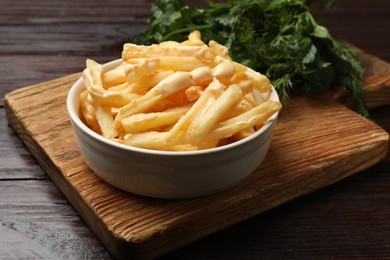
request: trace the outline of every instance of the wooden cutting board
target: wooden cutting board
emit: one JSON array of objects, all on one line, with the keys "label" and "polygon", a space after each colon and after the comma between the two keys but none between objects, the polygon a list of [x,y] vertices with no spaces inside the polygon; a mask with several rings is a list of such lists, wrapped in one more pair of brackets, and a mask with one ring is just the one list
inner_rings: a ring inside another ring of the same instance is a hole
[{"label": "wooden cutting board", "polygon": [[[196,240],[296,198],[324,187],[361,171],[381,161],[387,154],[389,135],[383,129],[340,104],[333,98],[310,99],[304,98],[295,98],[281,113],[269,152],[263,164],[248,178],[238,185],[228,190],[209,196],[199,198],[182,200],[170,200],[146,198],[121,191],[109,185],[97,177],[85,164],[77,149],[66,110],[65,101],[68,90],[81,74],[76,74],[43,83],[19,89],[6,95],[5,100],[6,111],[9,123],[55,183],[109,251],[118,258],[154,258],[183,246]],[[368,69],[365,83],[369,92],[368,103],[371,107],[389,103],[390,70],[388,64],[365,53],[361,53]]]}]

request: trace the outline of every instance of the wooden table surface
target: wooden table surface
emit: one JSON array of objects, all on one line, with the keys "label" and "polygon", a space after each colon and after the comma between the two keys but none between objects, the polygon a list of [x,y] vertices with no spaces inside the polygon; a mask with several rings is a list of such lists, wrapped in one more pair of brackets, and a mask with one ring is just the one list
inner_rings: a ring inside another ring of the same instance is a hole
[{"label": "wooden table surface", "polygon": [[[390,259],[390,155],[385,160],[373,167],[347,179],[205,238],[161,258],[168,259],[284,259],[330,258]],[[122,45],[133,33],[144,29],[152,1],[116,1],[89,0],[85,1],[35,0],[0,0],[0,97],[11,91],[25,86],[39,83],[80,71],[84,68],[85,58],[92,58],[102,63],[115,59],[120,55]],[[26,149],[7,123],[2,98],[0,104],[0,259],[112,259],[110,255]],[[318,19],[329,28],[333,35],[346,40],[358,47],[390,63],[390,0],[337,0],[335,10],[331,13],[313,11]],[[371,117],[384,129],[390,132],[390,105],[371,110]],[[186,1],[191,3],[204,1]]]}]

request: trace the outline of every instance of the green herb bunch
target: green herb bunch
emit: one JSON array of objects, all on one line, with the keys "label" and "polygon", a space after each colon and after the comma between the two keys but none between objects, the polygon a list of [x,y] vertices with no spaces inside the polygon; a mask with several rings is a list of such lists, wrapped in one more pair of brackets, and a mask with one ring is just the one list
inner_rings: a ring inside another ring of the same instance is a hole
[{"label": "green herb bunch", "polygon": [[310,94],[321,93],[339,86],[347,95],[360,113],[367,116],[367,111],[364,104],[365,94],[362,81],[364,71],[361,63],[355,51],[343,42],[334,39],[325,27],[317,24],[308,7],[309,0],[232,0],[226,3],[215,3],[209,2],[207,8],[203,8],[186,5],[182,0],[157,0],[152,6],[153,15],[149,21],[150,27],[146,32],[136,35],[132,40],[138,44],[150,44],[170,40],[182,41],[186,39],[191,31],[197,30],[201,32],[203,41],[214,40],[226,46],[234,60],[266,75],[271,81],[282,100],[286,100],[294,93],[303,93]]}]

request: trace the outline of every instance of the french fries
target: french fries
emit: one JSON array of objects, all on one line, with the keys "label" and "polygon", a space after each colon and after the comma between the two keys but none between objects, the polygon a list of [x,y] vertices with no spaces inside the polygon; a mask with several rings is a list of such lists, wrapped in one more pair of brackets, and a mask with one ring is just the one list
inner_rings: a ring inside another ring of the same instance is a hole
[{"label": "french fries", "polygon": [[235,62],[230,58],[227,48],[214,41],[210,41],[208,45],[202,41],[200,33],[196,31],[190,33],[187,40],[181,43],[172,41],[146,46],[142,46],[128,43],[124,45],[121,64],[112,70],[105,71],[103,66],[88,58],[83,75],[86,90],[80,96],[80,117],[92,130],[113,141],[141,148],[172,151],[190,151],[211,148],[248,137],[254,133],[266,123],[271,116],[281,109],[281,103],[268,100],[272,87],[268,79],[263,75]]},{"label": "french fries", "polygon": [[195,118],[188,128],[186,135],[186,140],[190,143],[197,142],[201,141],[204,137],[213,127],[218,121],[221,116],[234,104],[241,98],[242,94],[242,89],[237,85],[235,84],[230,86],[207,108],[203,116],[199,116]]},{"label": "french fries", "polygon": [[135,114],[122,120],[123,129],[129,133],[136,133],[143,132],[148,130],[157,128],[163,126],[167,126],[175,124],[180,118],[183,115],[189,110],[190,106],[186,105],[187,106],[175,107],[161,112],[141,113]]}]

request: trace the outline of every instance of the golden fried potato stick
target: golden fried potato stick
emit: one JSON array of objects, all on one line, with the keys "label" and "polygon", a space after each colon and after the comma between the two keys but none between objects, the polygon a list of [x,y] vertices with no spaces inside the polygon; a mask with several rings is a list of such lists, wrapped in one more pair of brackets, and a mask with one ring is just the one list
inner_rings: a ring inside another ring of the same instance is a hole
[{"label": "golden fried potato stick", "polygon": [[113,87],[108,88],[108,90],[119,92],[130,92],[130,88],[127,82],[127,81],[124,83],[120,84],[116,86],[111,86]]},{"label": "golden fried potato stick", "polygon": [[161,112],[141,113],[135,114],[122,120],[122,125],[124,130],[129,133],[134,133],[141,132],[163,126],[172,125],[176,123],[180,118],[184,114],[190,109],[190,105],[185,105],[187,106],[174,107],[165,111]]},{"label": "golden fried potato stick", "polygon": [[209,47],[205,45],[195,46],[188,46],[180,44],[179,45],[173,44],[170,42],[166,42],[159,44],[153,44],[149,46],[132,44],[133,43],[128,43],[124,44],[122,54],[122,58],[125,60],[136,58],[148,58],[169,56],[178,57],[193,57],[201,61],[212,61],[215,56]]},{"label": "golden fried potato stick", "polygon": [[97,133],[101,134],[100,128],[95,115],[95,110],[92,105],[88,102],[88,95],[89,95],[87,90],[86,90],[81,93],[80,98],[80,117],[91,129]]},{"label": "golden fried potato stick", "polygon": [[84,69],[83,73],[83,77],[87,90],[92,89],[103,93],[105,90],[103,87],[102,79],[103,69],[104,71],[103,66],[90,59],[86,59],[86,69]]},{"label": "golden fried potato stick", "polygon": [[168,132],[161,132],[152,131],[148,132],[131,134],[127,134],[124,136],[123,143],[132,146],[141,148],[157,150],[174,151],[191,151],[200,149],[196,146],[191,144],[174,144],[168,145],[163,142],[165,140],[165,136]]},{"label": "golden fried potato stick", "polygon": [[219,143],[220,140],[216,139],[206,139],[204,140],[203,140],[198,143],[195,144],[193,144],[197,146],[198,150],[204,149],[208,149],[217,147]]},{"label": "golden fried potato stick", "polygon": [[127,79],[125,74],[122,72],[118,70],[111,70],[109,71],[108,71],[102,75],[102,80],[103,88],[106,89],[125,83]]},{"label": "golden fried potato stick", "polygon": [[158,44],[155,44],[155,46],[163,47],[168,48],[178,48],[182,47],[182,44],[180,42],[174,41],[165,41]]},{"label": "golden fried potato stick", "polygon": [[167,132],[148,131],[150,132],[136,133],[132,133],[124,135],[123,143],[128,145],[137,147],[141,148],[158,150],[177,151],[189,151],[196,150],[213,148],[218,145],[219,140],[210,140],[212,139],[202,141],[198,143],[191,144],[187,143],[181,143],[177,140],[172,141],[174,142],[169,143],[163,142],[166,138]]},{"label": "golden fried potato stick", "polygon": [[249,127],[247,128],[242,130],[233,135],[236,141],[239,140],[244,139],[244,138],[248,137],[256,132],[256,131],[254,127]]},{"label": "golden fried potato stick", "polygon": [[224,46],[220,44],[215,41],[211,40],[208,45],[211,50],[212,50],[215,55],[223,58],[224,59],[231,60],[228,49]]},{"label": "golden fried potato stick", "polygon": [[195,46],[202,46],[206,45],[201,39],[201,35],[199,31],[194,31],[190,33],[188,37],[188,40],[184,41],[181,43],[182,45]]},{"label": "golden fried potato stick", "polygon": [[164,142],[167,132],[148,131],[150,132],[138,133],[134,133],[126,134],[124,137],[124,143],[132,146],[149,149],[160,149],[167,146]]},{"label": "golden fried potato stick", "polygon": [[[191,41],[201,41],[201,34],[200,32],[196,30],[197,31],[192,31],[188,36],[188,40]],[[204,42],[203,44],[205,45]]]},{"label": "golden fried potato stick", "polygon": [[128,134],[124,129],[122,126],[121,128],[117,129],[117,131],[118,133],[116,138],[111,138],[113,139],[117,139],[123,141],[125,135]]},{"label": "golden fried potato stick", "polygon": [[264,124],[270,117],[281,109],[281,103],[276,101],[267,101],[262,103],[256,107],[236,117],[227,120],[222,122],[217,123],[215,127],[207,136],[207,138],[216,139],[220,139],[227,138],[242,130],[262,123]]},{"label": "golden fried potato stick", "polygon": [[212,82],[213,78],[212,72],[210,68],[205,66],[201,66],[194,69],[191,72],[192,81],[195,83],[200,84],[209,84]]},{"label": "golden fried potato stick", "polygon": [[200,67],[204,67],[205,65],[206,64],[199,60],[194,57],[177,57],[165,56],[163,57],[158,57],[159,63],[159,69],[162,70],[184,71],[188,72]]},{"label": "golden fried potato stick", "polygon": [[218,79],[218,80],[226,85],[228,85],[235,73],[235,67],[233,63],[231,62],[226,61],[224,62],[223,62],[214,67],[211,71],[212,75]]},{"label": "golden fried potato stick", "polygon": [[[188,72],[200,67],[215,64],[213,63],[206,63],[199,60],[194,57],[189,57],[191,56],[186,57],[166,56],[160,56],[162,57],[144,58],[136,58],[128,59],[126,62],[129,64],[135,65],[151,61],[157,65],[152,69],[159,71],[169,70],[178,71],[186,71]],[[142,75],[146,75],[139,72],[135,73]],[[152,71],[154,70],[150,70],[150,72]],[[140,76],[137,77],[140,78]]]},{"label": "golden fried potato stick", "polygon": [[218,121],[223,114],[226,113],[229,108],[239,101],[243,93],[241,89],[238,85],[234,84],[228,87],[216,100],[207,110],[205,114],[195,118],[188,128],[185,139],[189,143],[198,142],[202,140],[205,135],[209,132]]},{"label": "golden fried potato stick", "polygon": [[113,116],[111,112],[111,108],[106,106],[103,106],[98,103],[92,98],[91,99],[87,98],[88,102],[92,105],[95,111],[95,116],[103,136],[109,139],[113,138],[117,135],[117,131],[114,127],[114,123]]}]

